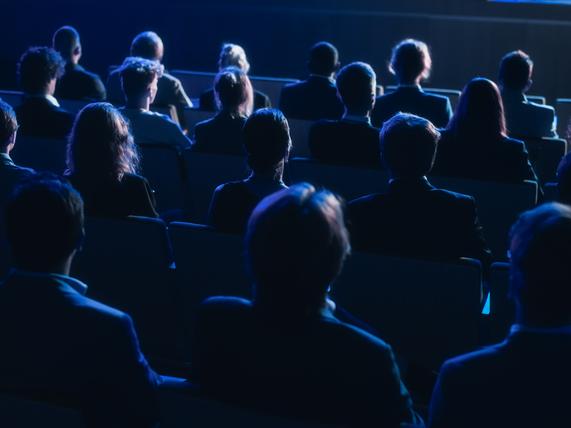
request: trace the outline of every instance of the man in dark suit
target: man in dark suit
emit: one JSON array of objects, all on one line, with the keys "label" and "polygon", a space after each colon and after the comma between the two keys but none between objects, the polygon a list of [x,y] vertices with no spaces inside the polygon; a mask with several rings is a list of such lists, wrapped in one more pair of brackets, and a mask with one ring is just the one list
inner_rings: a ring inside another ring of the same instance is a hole
[{"label": "man in dark suit", "polygon": [[31,47],[23,54],[18,65],[19,84],[24,92],[24,99],[21,105],[16,109],[21,135],[37,137],[54,138],[65,138],[71,129],[74,121],[74,116],[60,107],[58,102],[54,96],[57,79],[63,74],[64,62],[60,54],[50,48],[44,47]]},{"label": "man in dark suit", "polygon": [[56,97],[66,99],[96,101],[103,101],[106,97],[106,92],[105,87],[99,76],[84,69],[79,63],[82,53],[82,48],[79,33],[73,27],[65,26],[57,30],[53,37],[52,43],[53,49],[59,52],[65,62],[65,71],[58,81],[56,88]]},{"label": "man in dark suit", "polygon": [[341,426],[362,427],[398,427],[400,423],[417,422],[409,394],[403,384],[390,346],[364,331],[338,319],[334,304],[327,297],[330,285],[340,272],[350,247],[340,200],[328,191],[318,191],[306,182],[273,194],[261,201],[250,218],[246,236],[246,262],[255,287],[253,301],[229,297],[220,297],[207,300],[200,308],[196,334],[194,375],[205,392],[225,399],[288,416],[312,419]]},{"label": "man in dark suit", "polygon": [[491,254],[485,242],[476,212],[475,200],[471,197],[433,187],[426,178],[432,167],[440,134],[431,122],[417,116],[400,113],[384,123],[380,138],[381,155],[391,177],[387,194],[373,194],[356,199],[349,204],[349,213],[353,246],[359,250],[380,252],[398,256],[443,259],[456,259],[462,257],[470,257],[481,260],[486,266],[491,260]]},{"label": "man in dark suit", "polygon": [[371,125],[370,114],[375,102],[376,80],[376,74],[370,65],[360,62],[356,62],[343,67],[339,73],[337,81],[338,90],[346,110],[340,121],[324,120],[318,122],[311,127],[309,135],[309,145],[311,157],[320,161],[339,164],[356,166],[379,167],[379,151],[378,136],[379,130]]},{"label": "man in dark suit", "polygon": [[514,137],[525,138],[557,137],[557,120],[554,108],[550,106],[538,104],[528,101],[525,95],[532,85],[533,63],[529,55],[522,51],[513,51],[503,57],[500,65],[499,78],[505,112],[506,124],[510,135]]},{"label": "man in dark suit", "polygon": [[0,355],[0,390],[10,393],[67,404],[82,409],[88,427],[154,427],[158,418],[155,389],[161,380],[151,369],[141,353],[131,317],[126,314],[85,297],[88,286],[69,276],[71,263],[83,240],[83,204],[80,196],[69,184],[54,177],[34,180],[18,188],[6,207],[5,220],[8,241],[12,254],[15,268],[0,286],[0,341],[2,348]]},{"label": "man in dark suit", "polygon": [[382,127],[383,123],[399,112],[406,112],[426,118],[439,128],[445,128],[453,114],[450,102],[447,97],[425,93],[420,85],[421,81],[429,77],[432,65],[429,49],[425,43],[417,40],[407,39],[398,44],[393,48],[389,71],[396,76],[399,85],[395,91],[379,97],[376,102],[372,115],[372,123],[376,126]]},{"label": "man in dark suit", "polygon": [[571,368],[571,289],[569,281],[571,274],[571,207],[553,203],[541,206],[522,215],[512,229],[511,246],[510,296],[515,302],[516,312],[515,323],[504,342],[448,361],[443,365],[432,398],[430,419],[432,428],[475,427],[504,428],[561,427],[569,425],[569,415]]},{"label": "man in dark suit", "polygon": [[338,94],[334,78],[335,74],[340,67],[338,50],[332,44],[325,42],[319,42],[311,48],[309,56],[308,67],[310,75],[307,79],[301,82],[289,84],[282,89],[280,99],[280,110],[290,119],[314,120],[329,119],[340,119],[344,111],[343,104]]}]

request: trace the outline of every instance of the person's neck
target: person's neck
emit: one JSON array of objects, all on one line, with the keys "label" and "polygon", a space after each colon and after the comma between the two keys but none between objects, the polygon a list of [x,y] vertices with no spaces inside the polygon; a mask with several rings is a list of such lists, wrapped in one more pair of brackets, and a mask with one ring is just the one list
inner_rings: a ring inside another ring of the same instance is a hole
[{"label": "person's neck", "polygon": [[250,179],[255,180],[259,180],[280,183],[283,179],[283,168],[279,169],[281,170],[276,171],[272,170],[273,171],[266,171],[262,172],[258,171],[252,171],[251,176],[250,174]]},{"label": "person's neck", "polygon": [[133,100],[131,99],[127,99],[126,106],[129,109],[139,109],[145,111],[149,111],[150,109],[150,104],[149,99],[145,97],[146,98]]},{"label": "person's neck", "polygon": [[346,109],[344,115],[345,116],[349,116],[366,118],[370,118],[370,111],[357,111]]},{"label": "person's neck", "polygon": [[34,273],[43,273],[56,274],[68,276],[70,275],[71,267],[72,257],[70,257],[64,261],[59,262],[49,266],[38,266],[20,265],[16,264],[16,268],[23,271]]},{"label": "person's neck", "polygon": [[411,87],[415,86],[420,87],[420,78],[412,81],[400,81],[398,82],[398,86]]}]

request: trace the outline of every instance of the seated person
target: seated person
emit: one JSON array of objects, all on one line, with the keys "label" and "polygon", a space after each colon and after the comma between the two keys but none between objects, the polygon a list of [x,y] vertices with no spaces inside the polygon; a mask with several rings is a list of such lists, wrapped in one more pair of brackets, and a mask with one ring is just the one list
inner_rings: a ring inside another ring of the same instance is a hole
[{"label": "seated person", "polygon": [[86,212],[88,216],[122,218],[133,215],[157,217],[154,195],[146,179],[137,174],[139,159],[137,150],[125,119],[110,103],[94,103],[85,107],[78,115],[71,134],[68,147],[68,167],[67,176],[74,186],[81,194],[85,202]]},{"label": "seated person", "polygon": [[375,102],[376,80],[375,72],[368,64],[357,62],[344,66],[338,74],[337,83],[338,90],[345,108],[345,112],[341,120],[333,121],[320,121],[314,124],[310,130],[309,137],[309,145],[311,157],[317,160],[330,163],[378,168],[379,164],[379,151],[378,138],[379,130],[371,125],[370,114]]},{"label": "seated person", "polygon": [[[218,65],[219,72],[228,67],[235,67],[241,70],[246,74],[249,74],[250,66],[246,54],[243,48],[239,45],[226,43],[222,47],[219,58]],[[200,109],[206,111],[217,111],[217,106],[214,89],[211,89],[200,95]],[[254,110],[271,107],[271,102],[268,96],[260,91],[254,90]]]},{"label": "seated person", "polygon": [[325,42],[319,42],[311,48],[308,61],[309,77],[303,81],[286,85],[282,89],[280,99],[280,109],[288,118],[314,121],[324,119],[340,119],[344,111],[343,104],[338,94],[335,82],[335,74],[340,67],[338,50],[332,44]]},{"label": "seated person", "polygon": [[188,148],[192,144],[190,140],[183,132],[179,125],[166,115],[150,111],[150,107],[157,93],[157,84],[162,72],[162,68],[159,63],[140,58],[133,58],[125,62],[121,69],[121,76],[122,86],[127,105],[119,110],[129,121],[131,129],[137,144],[149,143],[162,144],[180,149]]},{"label": "seated person", "polygon": [[193,376],[206,394],[292,417],[312,419],[338,426],[365,427],[398,427],[400,423],[416,421],[410,396],[402,383],[391,347],[380,339],[354,326],[339,320],[327,296],[332,283],[340,272],[350,249],[348,232],[345,227],[341,201],[328,191],[318,191],[309,184],[302,183],[267,197],[256,207],[249,221],[245,240],[247,268],[251,275],[254,291],[252,300],[232,297],[211,298],[203,303],[198,311]]},{"label": "seated person", "polygon": [[395,91],[378,97],[372,115],[372,121],[375,126],[380,126],[397,113],[406,112],[426,118],[439,128],[446,127],[452,115],[451,103],[447,97],[424,92],[421,86],[421,82],[429,77],[432,66],[432,61],[428,47],[424,42],[411,39],[406,39],[397,44],[393,49],[389,70],[397,78],[398,86]]},{"label": "seated person", "polygon": [[491,262],[491,255],[483,235],[476,212],[476,204],[472,197],[436,188],[426,178],[433,164],[440,134],[430,122],[417,116],[401,113],[388,120],[383,127],[380,138],[381,155],[390,173],[389,188],[387,194],[373,194],[357,199],[349,203],[349,214],[353,247],[359,250],[379,252],[397,256],[450,260],[466,257],[478,258],[485,266]]},{"label": "seated person", "polygon": [[53,37],[53,49],[59,52],[65,62],[65,70],[63,75],[59,78],[56,88],[56,96],[65,99],[84,100],[101,101],[106,99],[106,90],[99,76],[93,73],[86,71],[79,63],[82,53],[82,47],[79,34],[73,27],[65,26],[57,30]]},{"label": "seated person", "polygon": [[568,153],[561,161],[558,167],[557,174],[557,186],[558,196],[557,200],[562,203],[569,205],[571,205],[571,153]]},{"label": "seated person", "polygon": [[532,180],[537,181],[537,177],[530,163],[527,151],[524,143],[507,137],[503,105],[500,93],[496,85],[490,79],[476,78],[467,84],[462,93],[456,112],[447,129],[443,132],[433,172],[436,175],[493,181],[512,182],[520,182],[524,180]]},{"label": "seated person", "polygon": [[516,315],[511,331],[503,342],[472,353],[451,359],[443,365],[432,398],[430,409],[430,427],[435,428],[450,428],[561,427],[568,424],[569,384],[571,376],[571,289],[569,282],[571,275],[571,207],[551,202],[521,215],[511,231],[511,257],[510,296],[515,301]]},{"label": "seated person", "polygon": [[0,356],[0,390],[31,398],[45,400],[80,408],[88,427],[154,427],[158,419],[156,388],[163,380],[152,371],[140,350],[132,319],[126,314],[85,297],[87,285],[69,276],[71,263],[84,238],[84,217],[81,197],[70,185],[54,177],[33,181],[19,188],[7,206],[5,214],[6,228],[15,268],[0,286],[0,341],[2,345]]},{"label": "seated person", "polygon": [[557,123],[554,107],[534,103],[527,100],[526,95],[532,84],[533,62],[527,54],[521,51],[513,51],[503,57],[500,65],[499,80],[505,111],[507,129],[510,135],[519,138],[530,138],[557,137],[556,127]]},{"label": "seated person", "polygon": [[23,54],[18,65],[18,74],[20,85],[24,93],[24,98],[22,104],[16,108],[20,135],[26,136],[50,138],[66,138],[73,124],[74,116],[60,107],[58,102],[54,96],[57,79],[62,75],[64,68],[64,63],[59,53],[50,48],[44,47],[31,47]]},{"label": "seated person", "polygon": [[237,68],[229,67],[218,74],[215,80],[214,90],[219,107],[219,111],[214,118],[199,123],[195,126],[193,150],[197,151],[215,153],[235,155],[244,155],[242,136],[242,129],[248,117],[252,112],[253,100],[252,86],[249,79],[245,73]]},{"label": "seated person", "polygon": [[248,163],[252,171],[248,179],[228,183],[218,186],[213,195],[209,211],[209,224],[221,232],[234,233],[244,233],[250,215],[258,203],[265,197],[280,190],[287,188],[283,181],[284,167],[288,157],[291,146],[291,142],[287,120],[279,110],[267,109],[260,109],[247,119],[243,131],[244,147],[247,154]]}]

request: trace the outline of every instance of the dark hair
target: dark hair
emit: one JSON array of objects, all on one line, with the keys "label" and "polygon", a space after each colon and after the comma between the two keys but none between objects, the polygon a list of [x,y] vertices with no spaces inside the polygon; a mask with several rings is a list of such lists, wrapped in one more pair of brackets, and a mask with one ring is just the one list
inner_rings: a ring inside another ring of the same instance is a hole
[{"label": "dark hair", "polygon": [[57,30],[54,34],[52,41],[52,45],[54,50],[58,51],[65,60],[69,60],[73,56],[74,52],[77,48],[81,48],[80,39],[79,34],[76,29],[70,26],[63,26]]},{"label": "dark hair", "polygon": [[140,57],[148,60],[157,61],[162,61],[162,46],[163,44],[161,38],[154,32],[150,31],[146,31],[139,34],[133,39],[130,50],[131,56],[136,57]]},{"label": "dark hair", "polygon": [[343,67],[340,71],[337,77],[337,88],[343,102],[347,109],[351,111],[360,111],[365,112],[371,110],[374,104],[376,85],[376,74],[370,65],[362,62],[354,62]]},{"label": "dark hair", "polygon": [[527,87],[530,81],[533,69],[533,62],[527,54],[520,50],[507,53],[501,60],[499,74],[499,81],[503,88],[519,91],[523,92]]},{"label": "dark hair", "polygon": [[30,47],[21,57],[18,66],[18,74],[20,86],[24,92],[31,94],[42,93],[46,88],[52,79],[61,77],[63,73],[65,63],[59,53],[48,47]]},{"label": "dark hair", "polygon": [[322,41],[315,44],[310,50],[309,57],[308,66],[310,73],[321,75],[328,76],[335,72],[339,65],[339,56],[338,51],[335,46],[330,43]]},{"label": "dark hair", "polygon": [[566,204],[571,205],[571,153],[566,154],[559,164],[557,171],[557,179],[558,197],[559,201]]},{"label": "dark hair", "polygon": [[82,109],[77,116],[69,138],[67,153],[68,174],[99,177],[116,180],[120,180],[125,173],[137,173],[139,157],[127,122],[117,109],[109,103],[92,103]]},{"label": "dark hair", "polygon": [[481,78],[474,78],[465,86],[459,100],[455,113],[448,126],[449,130],[457,135],[460,140],[471,143],[480,143],[484,144],[496,141],[499,138],[506,135],[506,125],[502,97],[496,84],[489,79]]},{"label": "dark hair", "polygon": [[253,113],[247,120],[243,129],[243,136],[244,146],[247,153],[249,166],[255,171],[263,173],[272,171],[279,172],[280,167],[283,168],[283,163],[287,159],[291,145],[291,140],[289,130],[289,126],[287,120],[281,111],[274,109],[260,109]]},{"label": "dark hair", "polygon": [[439,132],[431,122],[423,118],[411,114],[399,113],[384,123],[380,133],[380,145],[381,157],[394,178],[415,178],[423,176],[429,173],[433,165],[440,136]]},{"label": "dark hair", "polygon": [[64,261],[80,246],[83,235],[83,224],[84,220],[83,203],[79,193],[75,190],[65,181],[55,176],[48,176],[44,175],[35,178],[17,188],[7,204],[5,211],[6,234],[16,268],[42,272],[49,272],[53,266]]},{"label": "dark hair", "polygon": [[557,203],[549,203],[522,214],[513,227],[511,233],[511,274],[510,295],[519,303],[521,321],[547,325],[568,324],[571,319],[571,285],[569,281],[571,277],[571,207]]},{"label": "dark hair", "polygon": [[17,118],[15,112],[11,106],[4,101],[0,100],[0,148],[5,149],[9,144],[11,138],[18,129],[18,125]]},{"label": "dark hair", "polygon": [[139,57],[128,57],[124,62],[120,69],[120,73],[123,91],[127,99],[136,97],[142,94],[149,86],[155,78],[161,78],[164,69],[160,63]]},{"label": "dark hair", "polygon": [[350,250],[349,236],[344,221],[342,201],[327,190],[317,191],[311,184],[301,183],[266,197],[256,208],[250,218],[245,239],[247,264],[255,286],[255,300],[259,303],[284,307],[299,308],[314,310],[322,306],[329,286],[341,271],[344,261]]},{"label": "dark hair", "polygon": [[228,67],[217,74],[214,83],[214,89],[217,101],[220,109],[245,116],[249,116],[253,108],[253,89],[250,81],[246,73],[235,67]]},{"label": "dark hair", "polygon": [[406,83],[415,81],[419,77],[425,79],[429,77],[432,66],[432,62],[428,46],[424,42],[412,39],[405,39],[396,45],[393,49],[389,67],[389,71],[393,74],[396,75],[400,82]]}]

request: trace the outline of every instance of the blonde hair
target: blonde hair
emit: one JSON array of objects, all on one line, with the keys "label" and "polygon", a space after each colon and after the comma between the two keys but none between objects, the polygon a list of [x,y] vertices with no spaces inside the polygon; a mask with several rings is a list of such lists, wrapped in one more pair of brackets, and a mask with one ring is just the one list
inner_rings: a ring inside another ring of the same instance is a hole
[{"label": "blonde hair", "polygon": [[244,72],[244,73],[248,74],[250,67],[245,51],[241,46],[235,44],[229,43],[225,43],[222,47],[219,58],[218,65],[220,71],[228,67],[233,66],[238,68]]}]

